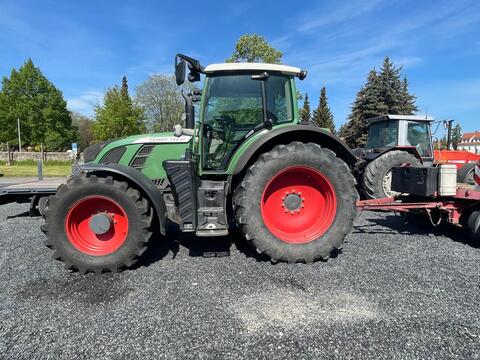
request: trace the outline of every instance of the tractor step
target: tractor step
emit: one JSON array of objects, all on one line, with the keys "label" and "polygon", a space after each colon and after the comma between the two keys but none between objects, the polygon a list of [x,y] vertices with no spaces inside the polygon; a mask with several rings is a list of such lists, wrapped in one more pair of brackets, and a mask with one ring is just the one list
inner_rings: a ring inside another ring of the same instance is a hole
[{"label": "tractor step", "polygon": [[211,236],[224,236],[228,235],[228,229],[225,211],[226,195],[225,197],[227,183],[224,181],[216,181],[202,180],[198,192],[198,203],[199,207],[197,211],[198,227],[197,225],[196,235],[204,237]]}]

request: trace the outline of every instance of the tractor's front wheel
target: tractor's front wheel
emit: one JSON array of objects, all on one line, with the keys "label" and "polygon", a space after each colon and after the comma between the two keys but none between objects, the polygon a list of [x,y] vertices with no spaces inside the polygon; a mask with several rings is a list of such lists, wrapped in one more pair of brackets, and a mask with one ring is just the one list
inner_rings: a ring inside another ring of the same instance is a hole
[{"label": "tractor's front wheel", "polygon": [[234,203],[236,220],[247,241],[260,253],[266,253],[273,261],[304,262],[309,263],[321,258],[328,259],[333,251],[341,248],[345,237],[351,231],[356,212],[355,204],[358,198],[354,178],[345,162],[340,159],[329,149],[321,148],[318,144],[294,142],[287,145],[279,145],[261,156],[248,170],[243,180],[235,192]]},{"label": "tractor's front wheel", "polygon": [[45,214],[46,224],[45,229],[48,238],[44,244],[55,251],[52,257],[65,263],[66,268],[77,270],[81,273],[92,272],[101,273],[105,271],[117,272],[134,264],[143,253],[151,236],[151,226],[153,211],[147,199],[143,198],[140,192],[125,182],[115,180],[111,177],[83,176],[73,176],[65,185],[60,187],[55,195],[49,198],[49,206]]},{"label": "tractor's front wheel", "polygon": [[392,197],[396,196],[400,194],[392,190],[392,168],[404,164],[411,164],[411,166],[421,166],[421,162],[413,155],[403,150],[393,150],[378,157],[367,165],[364,173],[362,186],[364,195],[368,199],[374,199]]}]

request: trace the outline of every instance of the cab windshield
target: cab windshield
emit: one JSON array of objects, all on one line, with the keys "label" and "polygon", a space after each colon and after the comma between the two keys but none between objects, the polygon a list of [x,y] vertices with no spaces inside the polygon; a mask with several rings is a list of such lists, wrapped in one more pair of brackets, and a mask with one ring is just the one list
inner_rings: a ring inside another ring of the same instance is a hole
[{"label": "cab windshield", "polygon": [[432,150],[431,145],[429,128],[429,124],[422,122],[409,122],[407,128],[407,144],[411,146],[415,146],[419,152],[422,157],[432,157]]},{"label": "cab windshield", "polygon": [[[271,74],[263,80],[252,79],[252,74],[224,74],[216,76],[212,76],[207,79],[206,100],[203,116],[203,127],[204,167],[208,169],[222,169],[226,167],[233,151],[241,142],[247,133],[264,123],[265,112],[268,119],[274,124],[293,121],[293,107],[291,90],[290,77],[278,74]],[[265,91],[266,97],[264,102],[263,95]],[[266,103],[266,113],[264,109],[264,103]]]},{"label": "cab windshield", "polygon": [[365,149],[371,149],[389,147],[398,145],[398,128],[399,124],[398,121],[379,121],[381,122],[376,122],[370,125],[368,139],[366,144]]}]

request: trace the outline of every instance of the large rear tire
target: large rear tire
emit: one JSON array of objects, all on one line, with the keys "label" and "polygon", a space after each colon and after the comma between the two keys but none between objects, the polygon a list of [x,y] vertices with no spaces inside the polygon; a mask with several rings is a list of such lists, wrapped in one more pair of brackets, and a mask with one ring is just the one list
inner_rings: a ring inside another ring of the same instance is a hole
[{"label": "large rear tire", "polygon": [[368,199],[372,199],[392,197],[399,194],[391,190],[392,171],[393,167],[407,163],[413,166],[421,166],[421,162],[413,155],[405,151],[399,150],[395,150],[386,153],[378,157],[366,166],[364,174],[362,187],[364,195]]},{"label": "large rear tire", "polygon": [[476,210],[471,213],[468,219],[468,221],[467,225],[470,232],[470,235],[472,239],[475,244],[480,245],[480,210]]},{"label": "large rear tire", "polygon": [[287,145],[278,145],[268,152],[261,155],[255,163],[248,169],[244,178],[234,194],[234,207],[236,220],[247,241],[260,253],[264,253],[274,261],[303,262],[310,263],[318,259],[328,259],[335,250],[341,248],[346,235],[351,231],[356,214],[356,203],[358,196],[355,186],[355,180],[347,164],[328,149],[322,148],[317,144],[294,142]]},{"label": "large rear tire", "polygon": [[458,168],[457,178],[457,182],[463,183],[471,185],[475,185],[474,177],[475,169],[475,163],[466,163],[466,164],[459,169]]},{"label": "large rear tire", "polygon": [[151,227],[153,212],[148,200],[142,197],[140,192],[125,182],[115,180],[111,177],[103,177],[78,175],[71,178],[66,184],[59,187],[57,193],[49,198],[49,206],[45,213],[46,224],[44,228],[48,238],[45,242],[46,246],[54,250],[53,258],[64,262],[67,269],[77,270],[81,273],[91,272],[100,273],[107,271],[117,272],[133,265],[147,248],[147,244],[152,234]]}]

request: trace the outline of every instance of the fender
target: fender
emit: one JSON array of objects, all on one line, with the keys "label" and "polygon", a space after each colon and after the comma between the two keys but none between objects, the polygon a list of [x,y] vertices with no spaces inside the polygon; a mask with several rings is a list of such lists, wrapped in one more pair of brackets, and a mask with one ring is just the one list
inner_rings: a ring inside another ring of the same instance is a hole
[{"label": "fender", "polygon": [[140,172],[137,170],[128,166],[117,164],[85,164],[80,166],[81,170],[88,174],[110,175],[123,178],[128,182],[135,185],[140,191],[144,193],[153,206],[156,212],[158,217],[161,235],[165,235],[166,227],[166,206],[160,192],[152,182]]},{"label": "fender", "polygon": [[255,142],[243,153],[235,165],[233,175],[240,173],[245,167],[251,159],[255,159],[257,154],[266,151],[277,144],[286,144],[293,141],[312,142],[316,143],[323,147],[331,149],[333,151],[350,166],[353,166],[358,160],[349,147],[338,137],[325,130],[313,125],[295,125],[293,126],[283,127],[271,130]]},{"label": "fender", "polygon": [[425,162],[429,162],[433,161],[433,158],[422,158],[417,148],[413,146],[395,146],[391,147],[385,148],[377,152],[372,152],[366,153],[363,157],[364,159],[368,161],[372,161],[378,157],[382,155],[391,151],[399,150],[407,152],[411,154],[421,161],[422,165]]}]

